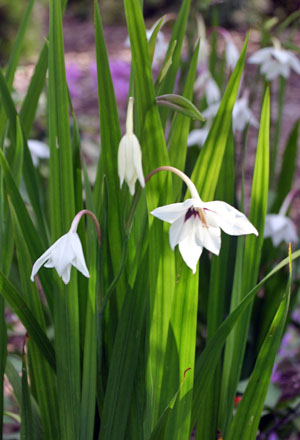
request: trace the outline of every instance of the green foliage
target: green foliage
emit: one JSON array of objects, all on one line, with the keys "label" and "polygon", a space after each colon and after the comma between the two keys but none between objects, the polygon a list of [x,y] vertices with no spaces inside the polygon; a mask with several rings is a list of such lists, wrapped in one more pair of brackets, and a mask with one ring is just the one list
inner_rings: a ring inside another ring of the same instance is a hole
[{"label": "green foliage", "polygon": [[[245,154],[248,126],[244,130],[242,152],[239,156],[232,115],[246,67],[247,37],[235,68],[227,71],[224,55],[220,61],[217,32],[212,33],[213,51],[210,57],[210,69],[216,73],[224,94],[202,149],[186,149],[191,125],[203,124],[201,97],[199,106],[193,94],[202,40],[191,49],[191,59],[184,61],[185,51],[184,41],[190,13],[190,0],[183,0],[173,27],[168,49],[156,83],[152,70],[155,49],[165,18],[156,23],[152,36],[148,39],[140,0],[123,0],[132,56],[131,89],[134,100],[134,122],[128,119],[123,140],[129,149],[134,144],[135,154],[125,158],[125,182],[145,170],[145,189],[141,177],[132,198],[125,183],[120,189],[118,154],[122,132],[98,1],[94,0],[94,19],[101,146],[95,184],[90,183],[81,144],[81,134],[66,79],[62,20],[65,2],[49,0],[49,37],[41,51],[27,93],[19,110],[14,103],[11,88],[29,22],[33,1],[29,3],[7,66],[0,74],[0,257],[0,375],[6,373],[13,388],[19,410],[21,438],[76,440],[100,439],[189,440],[195,427],[197,440],[214,439],[219,428],[226,439],[254,439],[259,426],[276,354],[286,325],[292,281],[291,266],[300,256],[299,249],[275,266],[279,254],[263,246],[269,187],[270,92],[265,88],[257,144],[253,156],[255,161],[253,178],[242,182],[242,197],[237,189],[239,168],[235,158]],[[50,147],[49,171],[45,178],[45,191],[41,186],[40,170],[33,164],[28,141],[47,74],[47,129]],[[292,187],[296,165],[299,121],[294,126],[286,145],[273,205],[276,213]],[[7,324],[5,320],[5,304],[15,313],[26,329],[20,377],[11,355],[7,356]],[[227,205],[232,205],[243,211],[248,202],[243,188],[252,185],[249,218],[259,233],[258,237],[234,224],[248,220]],[[183,213],[179,224],[177,216],[171,227],[148,213],[167,204]],[[285,88],[279,90],[280,106],[275,127],[275,153],[271,158],[272,180],[277,159]],[[190,253],[203,251],[195,274],[186,266],[182,243],[188,239]],[[249,376],[241,403],[233,416],[234,399],[244,370]],[[245,353],[252,325],[259,328],[254,355],[249,359]],[[246,239],[222,235],[222,247],[212,256],[204,249],[220,245],[219,226],[235,235],[248,234]],[[267,311],[254,304],[255,298],[263,289],[272,305]],[[224,217],[208,207],[213,198],[227,203]],[[43,254],[39,272],[31,275],[32,265]],[[185,213],[182,202],[189,197],[192,203]],[[172,250],[173,233],[180,249]],[[257,326],[260,310],[266,321]],[[277,290],[270,296],[270,279]],[[72,239],[82,242],[69,248]],[[283,270],[289,263],[289,277]],[[88,275],[84,268],[83,259],[87,262]],[[0,398],[2,414],[6,410]]]}]

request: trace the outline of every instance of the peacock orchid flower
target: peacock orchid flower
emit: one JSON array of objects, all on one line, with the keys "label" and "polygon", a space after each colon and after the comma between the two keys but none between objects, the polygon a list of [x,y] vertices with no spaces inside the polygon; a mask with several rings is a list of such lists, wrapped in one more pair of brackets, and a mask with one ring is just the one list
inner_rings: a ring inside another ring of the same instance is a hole
[{"label": "peacock orchid flower", "polygon": [[97,228],[99,241],[101,236],[99,224],[94,214],[87,210],[81,210],[75,217],[71,225],[69,232],[60,237],[48,250],[37,259],[33,266],[31,276],[31,280],[34,281],[34,277],[42,266],[49,268],[55,268],[58,274],[62,279],[65,284],[68,284],[70,280],[71,268],[72,265],[86,277],[89,278],[89,272],[86,265],[82,247],[77,231],[78,224],[83,214],[87,214],[92,217]]},{"label": "peacock orchid flower", "polygon": [[120,180],[120,188],[125,180],[128,185],[131,195],[134,195],[135,189],[135,183],[137,178],[143,188],[145,183],[142,166],[142,159],[141,148],[138,140],[133,131],[133,104],[134,100],[131,96],[129,99],[126,123],[126,132],[120,141],[118,153],[118,172]]},{"label": "peacock orchid flower", "polygon": [[191,198],[181,203],[176,203],[156,208],[150,213],[161,220],[166,221],[171,224],[169,232],[169,239],[172,250],[178,243],[180,252],[188,267],[195,273],[198,261],[204,248],[217,255],[219,255],[221,244],[221,229],[228,234],[237,236],[247,234],[253,234],[258,235],[256,228],[252,225],[245,215],[230,205],[222,201],[203,202],[200,197],[194,184],[184,173],[177,169],[169,166],[164,166],[152,171],[147,178],[147,180],[154,174],[159,171],[171,171],[180,177],[187,185],[191,194]]}]

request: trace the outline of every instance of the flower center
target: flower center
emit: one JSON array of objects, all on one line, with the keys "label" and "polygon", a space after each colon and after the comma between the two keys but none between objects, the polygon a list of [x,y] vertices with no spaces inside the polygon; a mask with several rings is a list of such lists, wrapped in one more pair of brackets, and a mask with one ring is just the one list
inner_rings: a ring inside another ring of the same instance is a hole
[{"label": "flower center", "polygon": [[208,226],[205,215],[204,210],[205,209],[199,208],[194,209],[196,208],[190,207],[186,213],[184,221],[186,222],[187,220],[193,216],[193,217],[197,217],[198,216],[201,222],[204,227],[208,228]]}]

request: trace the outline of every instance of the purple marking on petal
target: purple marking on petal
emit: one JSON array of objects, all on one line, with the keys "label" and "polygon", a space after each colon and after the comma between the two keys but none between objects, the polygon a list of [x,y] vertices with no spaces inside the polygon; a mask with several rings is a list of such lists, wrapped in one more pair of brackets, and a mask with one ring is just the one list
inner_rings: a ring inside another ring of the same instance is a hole
[{"label": "purple marking on petal", "polygon": [[189,219],[189,218],[193,216],[195,217],[199,216],[199,214],[197,210],[195,210],[192,206],[191,209],[190,207],[185,215],[184,223],[185,222]]}]

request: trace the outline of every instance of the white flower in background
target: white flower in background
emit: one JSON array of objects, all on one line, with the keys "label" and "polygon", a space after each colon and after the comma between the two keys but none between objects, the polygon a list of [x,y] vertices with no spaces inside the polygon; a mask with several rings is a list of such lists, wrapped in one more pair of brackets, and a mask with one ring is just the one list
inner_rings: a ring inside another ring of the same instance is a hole
[{"label": "white flower in background", "polygon": [[50,155],[49,147],[45,143],[38,140],[33,140],[29,139],[27,142],[28,147],[30,151],[33,163],[35,167],[37,167],[40,159],[49,159]]},{"label": "white flower in background", "polygon": [[196,145],[200,146],[201,148],[204,144],[209,133],[211,126],[211,122],[207,122],[204,127],[200,129],[195,129],[190,132],[188,138],[187,142],[187,146],[190,147]]},{"label": "white flower in background", "polygon": [[169,234],[170,245],[173,250],[178,243],[179,250],[187,266],[195,273],[197,263],[204,248],[217,255],[219,255],[221,244],[221,229],[228,234],[235,235],[253,234],[258,235],[256,228],[249,221],[245,215],[225,202],[220,201],[202,202],[195,186],[192,182],[185,174],[173,167],[161,167],[154,171],[168,170],[173,172],[179,176],[187,185],[191,194],[191,198],[181,203],[172,204],[155,209],[150,213],[161,220],[171,223]]},{"label": "white flower in background", "polygon": [[[238,131],[243,131],[248,123],[252,125],[257,128],[259,124],[248,105],[249,99],[249,93],[246,88],[241,98],[237,99],[233,108],[232,118],[233,132],[235,133]],[[201,112],[203,116],[207,121],[206,125],[208,125],[207,135],[209,131],[213,120],[219,110],[220,102],[214,102]],[[205,133],[201,133],[202,136]]]},{"label": "white flower in background", "polygon": [[142,167],[142,159],[141,148],[138,140],[133,131],[133,105],[134,99],[130,96],[128,105],[126,123],[126,132],[120,141],[118,153],[118,172],[120,180],[120,188],[125,180],[128,185],[131,195],[134,195],[135,189],[135,183],[137,178],[143,188],[145,186],[145,182]]},{"label": "white flower in background", "polygon": [[[153,59],[153,65],[156,66],[160,64],[161,64],[164,59],[167,52],[168,46],[168,42],[164,35],[165,34],[161,31],[160,30],[157,34]],[[150,40],[156,24],[150,30],[146,30],[146,36],[148,41]]]},{"label": "white flower in background", "polygon": [[[168,42],[163,32],[162,31],[158,31],[156,38],[155,48],[152,65],[156,66],[160,64],[161,64],[164,59],[167,52],[168,46]],[[146,29],[146,37],[149,43],[149,41],[155,28],[157,24],[157,21],[150,29]],[[127,37],[124,43],[125,47],[130,47],[130,41],[129,37]]]},{"label": "white flower in background", "polygon": [[265,79],[270,81],[280,76],[281,74],[284,78],[288,78],[290,74],[290,70],[293,69],[296,73],[300,74],[300,61],[291,51],[282,49],[278,40],[273,40],[274,44],[274,47],[268,47],[261,49],[256,52],[249,58],[248,62],[254,64],[260,64],[260,72],[267,78]]},{"label": "white flower in background", "polygon": [[229,69],[234,70],[235,67],[240,55],[239,51],[234,42],[232,37],[229,32],[225,29],[219,26],[218,30],[220,34],[224,38],[225,46],[225,56],[226,64]]},{"label": "white flower in background", "polygon": [[209,49],[209,45],[207,40],[206,37],[206,29],[205,24],[203,18],[200,14],[197,14],[196,18],[197,22],[198,40],[200,40],[199,48],[198,61],[198,65],[202,66],[206,66],[208,62]]},{"label": "white flower in background", "polygon": [[[71,267],[72,265],[82,273],[85,277],[89,278],[89,272],[87,268],[80,239],[76,231],[81,216],[85,213],[90,213],[86,210],[82,210],[76,215],[72,223],[70,230],[56,241],[48,250],[37,259],[33,266],[31,276],[31,280],[34,281],[34,277],[42,266],[49,268],[55,268],[58,274],[62,279],[65,284],[68,284],[70,280]],[[90,215],[94,216],[91,212]]]},{"label": "white flower in background", "polygon": [[293,221],[289,218],[286,215],[287,210],[293,198],[298,191],[293,189],[286,197],[278,214],[268,214],[266,217],[265,224],[264,237],[267,238],[271,237],[274,247],[277,247],[282,241],[287,243],[297,243],[299,240],[296,227]]},{"label": "white flower in background", "polygon": [[197,80],[195,81],[194,88],[195,92],[199,95],[205,93],[206,100],[208,105],[210,105],[216,102],[219,102],[221,98],[221,93],[219,88],[216,82],[213,78],[208,70],[206,70],[198,76]]},{"label": "white flower in background", "polygon": [[258,129],[259,125],[257,120],[254,116],[249,106],[249,93],[248,89],[245,89],[243,94],[241,98],[237,99],[237,100],[234,106],[232,115],[233,121],[233,132],[239,131],[243,131],[249,123]]},{"label": "white flower in background", "polygon": [[225,40],[225,51],[226,63],[228,67],[233,71],[235,67],[240,55],[239,51],[236,46],[232,38],[229,33],[224,34]]}]

